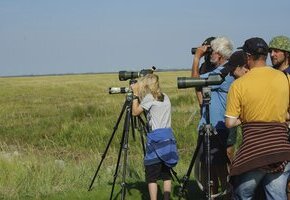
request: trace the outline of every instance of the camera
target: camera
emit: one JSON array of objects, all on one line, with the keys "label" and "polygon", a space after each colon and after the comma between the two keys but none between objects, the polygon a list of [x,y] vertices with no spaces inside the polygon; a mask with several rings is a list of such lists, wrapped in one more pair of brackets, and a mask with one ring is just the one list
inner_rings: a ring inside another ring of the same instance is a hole
[{"label": "camera", "polygon": [[133,91],[129,88],[125,87],[110,87],[109,90],[109,94],[125,94],[130,93]]},{"label": "camera", "polygon": [[[211,45],[211,41],[212,41],[216,38],[214,37],[210,37],[206,39],[202,44],[202,46],[207,45]],[[213,51],[211,47],[208,47],[206,53],[206,54],[210,55],[212,52]],[[196,49],[195,47],[191,49],[191,52],[193,56],[196,52],[197,48]]]},{"label": "camera", "polygon": [[142,70],[138,72],[132,71],[119,71],[119,80],[121,81],[125,81],[129,79],[133,79],[138,78],[144,76],[148,74],[152,74],[156,69],[153,65],[151,69],[142,69]]},{"label": "camera", "polygon": [[214,73],[216,74],[211,74],[207,77],[209,78],[203,78],[185,77],[178,77],[177,80],[178,87],[179,89],[182,88],[199,87],[207,86],[212,85],[219,85],[224,81],[224,77],[220,74],[218,74]]},{"label": "camera", "polygon": [[[208,47],[205,53],[205,54],[209,54],[209,56],[212,52],[213,51],[211,47]],[[193,47],[191,50],[192,55],[194,55],[196,53],[197,47]]]}]

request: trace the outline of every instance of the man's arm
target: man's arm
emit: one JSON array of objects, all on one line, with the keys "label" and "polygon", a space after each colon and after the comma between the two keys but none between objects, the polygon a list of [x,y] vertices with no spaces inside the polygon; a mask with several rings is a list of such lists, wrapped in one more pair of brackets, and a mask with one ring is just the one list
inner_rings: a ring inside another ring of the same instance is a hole
[{"label": "man's arm", "polygon": [[132,106],[132,114],[133,116],[137,116],[141,114],[143,111],[143,109],[139,103],[139,101],[138,97],[134,95]]},{"label": "man's arm", "polygon": [[200,57],[196,55],[195,55],[193,59],[192,68],[192,72],[191,76],[194,77],[199,77],[199,69]]},{"label": "man's arm", "polygon": [[132,114],[133,116],[137,116],[141,114],[144,110],[142,106],[140,105],[139,98],[138,96],[140,87],[138,82],[134,84],[131,84],[131,88],[133,92],[133,96],[132,109]]},{"label": "man's arm", "polygon": [[[207,48],[211,45],[206,45],[198,47],[194,56],[192,66],[192,72],[191,76],[195,78],[199,78],[200,77],[199,70],[200,60],[204,55],[207,50]],[[196,94],[198,102],[201,107],[203,99],[202,96],[202,92],[198,89],[196,89]]]},{"label": "man's arm", "polygon": [[241,124],[241,120],[240,119],[236,117],[226,116],[225,121],[226,127],[228,128],[232,128],[237,126]]}]

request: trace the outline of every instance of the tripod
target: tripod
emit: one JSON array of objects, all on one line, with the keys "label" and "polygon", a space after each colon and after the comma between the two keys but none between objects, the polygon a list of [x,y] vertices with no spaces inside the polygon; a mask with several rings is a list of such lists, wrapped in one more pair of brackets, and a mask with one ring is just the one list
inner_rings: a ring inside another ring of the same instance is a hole
[{"label": "tripod", "polygon": [[208,87],[203,87],[202,92],[203,99],[203,103],[205,106],[205,112],[206,124],[203,124],[201,131],[199,132],[199,136],[197,145],[192,158],[188,169],[187,172],[182,179],[179,189],[179,193],[178,194],[180,200],[185,194],[185,189],[187,186],[191,172],[195,163],[197,157],[202,144],[203,142],[203,146],[205,157],[205,168],[206,170],[204,182],[205,182],[205,187],[202,187],[204,194],[205,199],[210,200],[215,197],[222,195],[222,194],[213,195],[211,190],[213,183],[211,179],[211,155],[210,151],[211,149],[210,138],[211,136],[215,136],[215,132],[214,129],[211,124],[210,119],[209,108],[211,97],[211,89]]},{"label": "tripod", "polygon": [[[133,94],[131,91],[126,94],[126,99],[114,128],[113,132],[106,147],[101,160],[94,175],[88,190],[89,191],[91,190],[94,182],[97,176],[101,166],[105,158],[110,145],[118,128],[120,122],[124,113],[126,113],[124,121],[123,131],[121,139],[117,162],[115,170],[113,182],[111,190],[110,199],[110,200],[114,197],[113,196],[116,180],[118,176],[118,174],[122,153],[123,152],[122,180],[121,185],[121,199],[123,200],[125,199],[126,191],[126,173],[128,157],[128,144],[130,124],[132,125],[132,129],[134,140],[135,138],[134,125],[138,123],[140,132],[142,131],[146,133],[148,132],[146,128],[145,124],[143,120],[140,116],[136,117],[132,117],[132,110]],[[141,133],[141,138],[142,146],[144,154],[145,156],[145,148],[143,135]]]}]

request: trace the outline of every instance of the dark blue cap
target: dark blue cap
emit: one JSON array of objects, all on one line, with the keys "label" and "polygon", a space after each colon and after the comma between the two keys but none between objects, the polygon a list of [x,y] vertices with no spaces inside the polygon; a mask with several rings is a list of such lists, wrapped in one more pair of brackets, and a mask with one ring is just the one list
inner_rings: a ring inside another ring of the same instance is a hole
[{"label": "dark blue cap", "polygon": [[268,52],[268,47],[267,43],[261,38],[256,37],[252,38],[251,38],[247,40],[246,40],[243,46],[238,48],[238,49],[242,49],[245,52],[251,55],[267,55],[269,51]]}]

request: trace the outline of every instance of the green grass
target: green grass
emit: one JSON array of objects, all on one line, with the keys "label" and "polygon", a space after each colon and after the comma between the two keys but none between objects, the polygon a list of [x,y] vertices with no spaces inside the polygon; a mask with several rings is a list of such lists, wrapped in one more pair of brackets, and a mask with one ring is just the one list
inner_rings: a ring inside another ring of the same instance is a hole
[{"label": "green grass", "polygon": [[[125,94],[108,95],[108,87],[128,87],[128,81],[120,82],[117,74],[92,74],[90,75],[78,75],[0,78],[0,170],[0,199],[109,199],[114,174],[123,130],[123,119],[121,120],[97,177],[94,183],[92,191],[88,192],[88,188],[97,167],[100,162],[105,149],[112,134],[126,97]],[[172,106],[172,125],[177,139],[180,156],[180,161],[176,168],[179,178],[185,174],[195,148],[197,136],[196,129],[199,118],[199,112],[195,97],[193,88],[178,90],[177,85],[177,77],[190,75],[190,71],[181,71],[179,72],[156,72],[160,77],[162,89],[171,98]],[[143,156],[140,134],[137,130],[135,142],[130,131],[129,138],[127,188],[126,199],[148,199],[147,187],[144,181]],[[191,180],[190,189],[190,196],[198,198],[200,194],[198,190]],[[114,196],[119,199],[118,192],[120,192],[121,174],[118,175],[116,183]],[[172,199],[177,199],[177,185],[175,181]],[[122,164],[119,170],[122,171]]]}]

